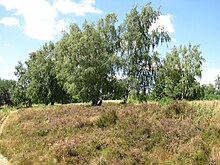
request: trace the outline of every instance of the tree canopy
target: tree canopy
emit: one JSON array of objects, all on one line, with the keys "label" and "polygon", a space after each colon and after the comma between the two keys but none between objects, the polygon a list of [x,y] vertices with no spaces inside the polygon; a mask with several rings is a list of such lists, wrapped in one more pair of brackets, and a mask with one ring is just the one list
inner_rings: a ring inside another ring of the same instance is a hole
[{"label": "tree canopy", "polygon": [[81,30],[76,24],[71,26],[70,32],[65,34],[62,40],[57,43],[56,59],[57,69],[57,75],[60,80],[64,82],[64,86],[68,93],[72,95],[79,95],[82,100],[86,102],[92,101],[92,105],[97,105],[101,97],[109,92],[109,87],[111,83],[115,78],[116,65],[117,59],[115,44],[116,36],[115,26],[116,18],[115,14],[109,14],[105,18],[100,20],[97,25],[92,24],[85,21]]},{"label": "tree canopy", "polygon": [[[171,52],[167,53],[166,58],[160,58],[158,53],[155,48],[170,41],[170,37],[167,31],[160,27],[152,29],[154,24],[161,14],[160,9],[153,9],[150,2],[148,3],[140,8],[138,6],[134,6],[120,25],[117,19],[117,15],[113,13],[107,15],[103,18],[93,23],[85,21],[82,26],[75,24],[71,25],[69,31],[64,31],[60,39],[55,43],[52,42],[46,43],[37,51],[30,53],[28,60],[23,63],[18,62],[15,73],[17,77],[16,85],[9,85],[12,89],[10,93],[10,98],[14,104],[25,104],[30,107],[32,103],[42,104],[66,103],[80,100],[84,102],[92,102],[92,105],[101,105],[103,98],[123,99],[127,100],[128,95],[134,95],[141,100],[145,100],[150,97],[157,98],[168,97],[174,99],[183,99],[190,100],[203,98],[209,89],[202,85],[196,80],[201,77],[201,68],[204,61],[198,45],[185,45],[178,48],[174,46]],[[215,89],[219,92],[219,77],[216,81]],[[3,102],[3,97],[1,95],[1,105]]]},{"label": "tree canopy", "polygon": [[11,91],[13,87],[14,87],[16,82],[13,80],[6,80],[0,79],[0,106],[3,105],[12,105],[13,103],[11,99]]},{"label": "tree canopy", "polygon": [[156,80],[157,72],[160,66],[160,60],[157,53],[153,51],[156,46],[160,43],[162,43],[170,41],[170,38],[167,32],[160,29],[150,30],[152,25],[158,18],[160,14],[159,10],[154,10],[150,2],[141,8],[141,11],[139,11],[137,6],[133,7],[131,11],[127,14],[125,19],[121,26],[121,53],[123,64],[122,70],[125,75],[127,80],[128,90],[134,90],[137,95],[141,93],[145,94],[150,91],[152,87]]},{"label": "tree canopy", "polygon": [[159,72],[159,81],[157,82],[155,87],[160,89],[155,89],[156,92],[163,91],[162,93],[167,96],[174,99],[182,99],[191,100],[200,98],[201,90],[201,89],[200,85],[196,79],[197,78],[201,78],[201,74],[202,70],[201,71],[202,64],[204,61],[203,56],[202,58],[201,53],[199,50],[199,46],[197,45],[193,46],[190,44],[187,46],[180,46],[179,48],[175,47],[174,47],[170,53],[167,53]]}]

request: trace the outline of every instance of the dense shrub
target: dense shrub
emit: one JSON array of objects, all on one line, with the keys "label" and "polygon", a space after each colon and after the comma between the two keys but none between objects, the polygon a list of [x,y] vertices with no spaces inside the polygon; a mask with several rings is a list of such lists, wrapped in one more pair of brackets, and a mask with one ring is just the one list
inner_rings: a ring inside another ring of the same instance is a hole
[{"label": "dense shrub", "polygon": [[79,103],[81,101],[78,95],[74,95],[73,97],[72,95],[72,103]]},{"label": "dense shrub", "polygon": [[193,115],[196,111],[194,107],[193,109],[193,106],[188,103],[189,102],[183,101],[173,100],[171,103],[164,107],[164,112],[166,117],[169,118],[180,118],[193,117]]},{"label": "dense shrub", "polygon": [[113,110],[109,111],[102,113],[98,120],[97,121],[97,126],[103,128],[101,127],[106,127],[112,125],[112,124],[116,124],[116,122],[118,119],[117,113],[116,110]]},{"label": "dense shrub", "polygon": [[207,94],[209,95],[205,95],[204,100],[220,100],[220,96],[216,94]]},{"label": "dense shrub", "polygon": [[163,97],[157,101],[161,104],[159,105],[167,105],[171,103],[172,101],[172,99],[167,97]]}]

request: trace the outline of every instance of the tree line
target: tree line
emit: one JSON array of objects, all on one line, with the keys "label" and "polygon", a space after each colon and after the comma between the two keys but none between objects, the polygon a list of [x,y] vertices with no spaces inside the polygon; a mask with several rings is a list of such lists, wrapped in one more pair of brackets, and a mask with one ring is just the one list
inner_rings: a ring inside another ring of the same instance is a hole
[{"label": "tree line", "polygon": [[[81,101],[84,102],[92,102],[92,105],[101,105],[103,99],[124,99],[125,103],[130,96],[141,101],[145,101],[149,99],[160,99],[164,97],[168,97],[174,99],[184,99],[188,100],[201,99],[205,97],[205,93],[210,86],[201,86],[197,79],[201,77],[201,68],[204,61],[198,45],[183,45],[179,47],[173,47],[170,53],[169,51],[164,59],[160,58],[158,53],[155,48],[160,44],[168,43],[171,39],[167,31],[160,27],[154,30],[151,29],[152,24],[157,20],[161,13],[159,9],[154,9],[149,2],[142,7],[134,6],[129,13],[126,14],[125,18],[121,24],[118,23],[116,14],[112,13],[94,23],[85,21],[81,27],[76,24],[72,24],[68,32],[64,31],[60,40],[55,43],[52,42],[46,43],[37,51],[30,53],[28,60],[23,63],[19,61],[15,69],[15,74],[17,77],[17,81],[8,81],[10,89],[9,96],[11,103],[15,105],[24,104],[30,107],[33,103],[40,104],[68,103]],[[7,80],[0,80],[1,83]]]}]

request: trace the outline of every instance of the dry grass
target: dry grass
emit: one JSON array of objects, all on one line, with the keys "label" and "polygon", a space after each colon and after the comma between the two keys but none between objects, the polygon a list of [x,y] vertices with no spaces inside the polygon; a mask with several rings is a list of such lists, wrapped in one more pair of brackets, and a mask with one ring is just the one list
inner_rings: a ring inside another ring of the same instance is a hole
[{"label": "dry grass", "polygon": [[0,124],[2,124],[2,123],[6,117],[8,113],[2,112],[0,112]]},{"label": "dry grass", "polygon": [[10,159],[11,164],[25,164],[29,165],[34,164],[130,164],[220,164],[220,114],[218,110],[220,104],[207,102],[188,103],[184,102],[174,102],[164,107],[154,103],[140,104],[130,104],[122,105],[115,103],[105,103],[100,107],[94,107],[87,105],[60,105],[44,107],[36,107],[29,109],[21,109],[18,113],[14,114],[10,117],[0,140],[0,152]]}]

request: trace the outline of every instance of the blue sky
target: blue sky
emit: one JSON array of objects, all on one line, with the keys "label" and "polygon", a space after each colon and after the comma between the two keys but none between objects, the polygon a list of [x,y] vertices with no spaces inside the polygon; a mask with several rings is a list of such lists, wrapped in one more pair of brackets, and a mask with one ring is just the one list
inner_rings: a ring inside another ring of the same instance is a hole
[{"label": "blue sky", "polygon": [[[71,23],[76,23],[81,25],[84,20],[95,21],[109,13],[115,12],[118,16],[119,23],[125,18],[125,14],[130,11],[133,5],[137,4],[141,6],[150,1],[144,0],[0,0],[0,78],[9,79],[15,79],[14,72],[15,65],[20,61],[23,62],[28,59],[28,53],[41,48],[44,43],[50,41],[50,40],[56,42],[60,37],[62,30],[67,30]],[[219,39],[220,35],[220,0],[153,0],[152,4],[155,9],[161,6],[161,10],[162,14],[157,24],[162,24],[169,33],[172,38],[172,42],[169,43],[167,51],[171,49],[173,45],[190,44],[200,44],[200,49],[206,61],[203,66],[203,77],[200,83],[213,83],[217,75],[220,75],[220,43]],[[165,56],[164,51],[161,51],[161,56]]]}]

